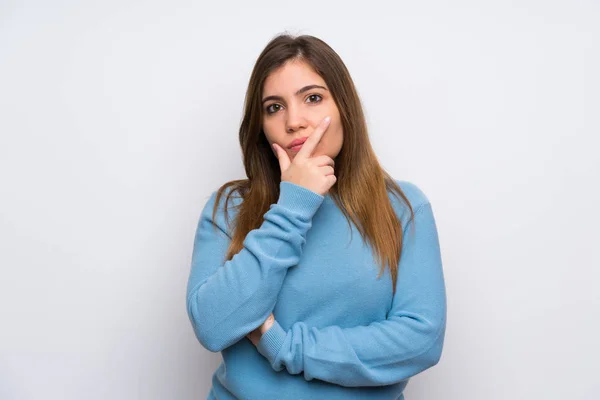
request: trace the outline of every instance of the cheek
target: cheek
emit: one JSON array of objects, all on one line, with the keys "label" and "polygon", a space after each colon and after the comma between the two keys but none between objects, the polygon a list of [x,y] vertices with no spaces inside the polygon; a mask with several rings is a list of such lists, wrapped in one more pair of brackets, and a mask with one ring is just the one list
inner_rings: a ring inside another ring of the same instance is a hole
[{"label": "cheek", "polygon": [[285,129],[282,124],[271,120],[271,121],[263,123],[262,128],[266,138],[271,143],[275,142],[276,143],[287,142],[287,134],[284,133]]},{"label": "cheek", "polygon": [[271,137],[271,138],[281,129],[280,122],[277,121],[276,118],[270,117],[272,118],[265,118],[262,123],[263,131]]},{"label": "cheek", "polygon": [[342,127],[340,126],[338,130],[336,132],[336,137],[334,138],[335,144],[335,146],[341,149],[342,146],[344,141],[344,136]]},{"label": "cheek", "polygon": [[335,126],[334,135],[335,140],[342,140],[343,136],[343,129],[341,123]]},{"label": "cheek", "polygon": [[272,133],[272,128],[268,125],[270,124],[263,123],[262,128],[264,134],[267,139],[270,143],[272,143],[274,138],[273,137],[271,131]]}]

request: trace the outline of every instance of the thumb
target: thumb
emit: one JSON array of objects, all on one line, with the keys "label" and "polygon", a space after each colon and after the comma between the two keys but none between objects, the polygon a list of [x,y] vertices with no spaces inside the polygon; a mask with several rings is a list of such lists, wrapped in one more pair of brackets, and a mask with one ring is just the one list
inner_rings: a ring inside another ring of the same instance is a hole
[{"label": "thumb", "polygon": [[287,170],[290,164],[290,162],[289,158],[287,154],[281,147],[274,143],[273,142],[272,146],[275,151],[277,157],[279,161],[281,172],[283,172]]}]

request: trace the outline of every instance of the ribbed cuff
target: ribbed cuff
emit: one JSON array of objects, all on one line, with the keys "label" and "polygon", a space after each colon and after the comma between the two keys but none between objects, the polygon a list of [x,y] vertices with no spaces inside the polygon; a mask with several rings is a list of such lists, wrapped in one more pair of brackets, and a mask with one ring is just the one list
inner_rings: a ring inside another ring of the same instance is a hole
[{"label": "ribbed cuff", "polygon": [[273,324],[268,331],[263,334],[257,345],[257,349],[269,362],[273,366],[275,360],[277,355],[282,347],[287,334],[275,319]]},{"label": "ribbed cuff", "polygon": [[280,181],[280,192],[277,204],[307,217],[312,217],[324,201],[325,197],[304,187],[288,181]]}]

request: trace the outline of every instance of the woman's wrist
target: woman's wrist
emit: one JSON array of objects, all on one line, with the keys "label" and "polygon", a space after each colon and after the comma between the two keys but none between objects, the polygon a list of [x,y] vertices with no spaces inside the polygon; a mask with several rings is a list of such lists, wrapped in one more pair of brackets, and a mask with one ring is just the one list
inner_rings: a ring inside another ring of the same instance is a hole
[{"label": "woman's wrist", "polygon": [[274,315],[271,313],[267,319],[260,327],[260,331],[261,335],[268,331],[272,326],[274,322]]}]

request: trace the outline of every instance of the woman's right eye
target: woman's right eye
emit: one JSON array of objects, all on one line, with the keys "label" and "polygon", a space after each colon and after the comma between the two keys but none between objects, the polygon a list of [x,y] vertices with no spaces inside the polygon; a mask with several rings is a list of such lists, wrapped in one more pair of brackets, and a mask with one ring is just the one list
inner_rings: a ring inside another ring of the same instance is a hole
[{"label": "woman's right eye", "polygon": [[268,114],[272,114],[278,110],[274,110],[271,108],[276,106],[278,107],[282,107],[278,104],[274,103],[275,104],[272,104],[267,107],[266,106],[266,110]]}]

